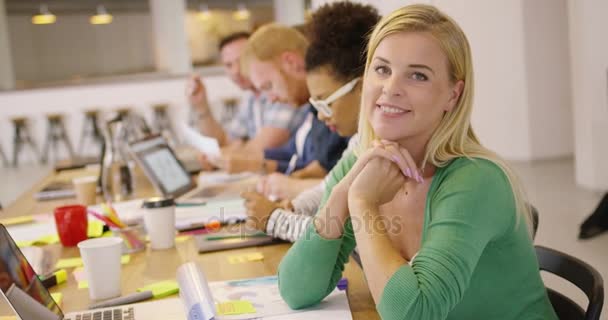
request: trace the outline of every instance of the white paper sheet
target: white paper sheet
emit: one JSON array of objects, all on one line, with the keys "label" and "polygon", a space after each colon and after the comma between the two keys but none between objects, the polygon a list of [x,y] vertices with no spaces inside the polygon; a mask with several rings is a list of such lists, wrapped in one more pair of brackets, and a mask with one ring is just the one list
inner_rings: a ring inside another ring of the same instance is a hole
[{"label": "white paper sheet", "polygon": [[203,153],[212,159],[220,159],[221,155],[221,151],[217,139],[205,136],[201,134],[186,124],[182,124],[180,128],[183,134],[184,142],[196,148],[199,152]]}]

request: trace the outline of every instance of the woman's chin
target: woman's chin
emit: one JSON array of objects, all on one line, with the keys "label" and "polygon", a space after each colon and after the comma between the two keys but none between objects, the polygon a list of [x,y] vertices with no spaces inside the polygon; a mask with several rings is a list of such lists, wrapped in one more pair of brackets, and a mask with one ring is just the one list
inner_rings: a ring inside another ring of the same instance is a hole
[{"label": "woman's chin", "polygon": [[399,130],[396,128],[390,126],[380,125],[378,126],[373,126],[373,129],[376,137],[379,139],[391,141],[398,141],[404,139],[408,135],[402,131],[404,130]]}]

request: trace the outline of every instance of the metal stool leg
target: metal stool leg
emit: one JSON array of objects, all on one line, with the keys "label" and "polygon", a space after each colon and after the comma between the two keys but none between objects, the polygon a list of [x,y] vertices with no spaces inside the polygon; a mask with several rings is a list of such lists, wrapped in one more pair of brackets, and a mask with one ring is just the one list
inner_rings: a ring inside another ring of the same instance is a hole
[{"label": "metal stool leg", "polygon": [[8,166],[8,160],[4,152],[2,147],[0,145],[0,156],[2,160],[3,166]]}]

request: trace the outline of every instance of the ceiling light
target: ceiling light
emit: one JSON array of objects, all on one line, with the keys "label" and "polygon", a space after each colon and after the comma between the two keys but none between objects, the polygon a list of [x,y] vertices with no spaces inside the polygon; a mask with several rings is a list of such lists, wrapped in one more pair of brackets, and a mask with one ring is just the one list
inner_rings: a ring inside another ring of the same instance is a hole
[{"label": "ceiling light", "polygon": [[196,16],[197,16],[198,19],[202,21],[207,21],[211,19],[211,12],[209,9],[208,5],[204,4],[202,4],[199,6],[199,10]]},{"label": "ceiling light", "polygon": [[113,16],[107,12],[107,11],[103,5],[98,5],[97,7],[97,11],[96,15],[91,16],[90,19],[90,23],[96,25],[106,24],[110,24],[113,20]]},{"label": "ceiling light", "polygon": [[236,20],[247,20],[249,19],[251,15],[249,11],[244,4],[238,4],[237,9],[233,14],[233,18]]},{"label": "ceiling light", "polygon": [[35,24],[52,24],[56,22],[56,16],[53,14],[48,10],[48,6],[45,4],[41,4],[40,6],[40,10],[39,14],[33,16],[32,19],[32,23]]}]

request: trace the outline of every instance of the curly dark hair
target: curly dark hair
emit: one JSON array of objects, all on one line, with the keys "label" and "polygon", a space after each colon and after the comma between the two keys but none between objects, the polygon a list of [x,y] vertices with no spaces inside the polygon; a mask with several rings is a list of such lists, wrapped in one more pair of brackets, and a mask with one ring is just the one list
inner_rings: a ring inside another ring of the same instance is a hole
[{"label": "curly dark hair", "polygon": [[307,71],[311,71],[327,65],[337,78],[346,81],[362,75],[365,67],[365,52],[369,35],[381,17],[373,6],[344,1],[324,5],[315,11],[306,27],[310,44],[305,57]]}]

